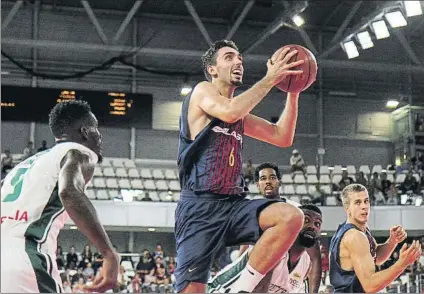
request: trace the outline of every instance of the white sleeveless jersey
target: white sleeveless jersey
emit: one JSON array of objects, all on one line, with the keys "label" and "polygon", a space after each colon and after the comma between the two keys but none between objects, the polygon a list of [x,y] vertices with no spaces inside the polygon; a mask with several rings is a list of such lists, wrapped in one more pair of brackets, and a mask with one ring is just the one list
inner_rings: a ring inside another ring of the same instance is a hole
[{"label": "white sleeveless jersey", "polygon": [[58,194],[58,181],[61,161],[70,150],[75,149],[87,155],[93,163],[97,163],[98,159],[97,155],[92,151],[81,144],[70,142],[62,142],[47,150],[40,152],[18,164],[16,167],[11,170],[5,178],[1,188],[1,231],[2,243],[10,241],[20,243],[20,239],[24,244],[26,239],[35,240],[38,244],[40,252],[54,255],[57,247],[57,237],[60,231],[69,217],[64,208]]},{"label": "white sleeveless jersey", "polygon": [[297,264],[293,270],[289,273],[288,265],[288,261],[289,255],[287,254],[283,257],[274,269],[268,291],[268,293],[305,293],[305,280],[307,276],[311,263],[310,257],[306,251],[302,253],[302,254]]}]

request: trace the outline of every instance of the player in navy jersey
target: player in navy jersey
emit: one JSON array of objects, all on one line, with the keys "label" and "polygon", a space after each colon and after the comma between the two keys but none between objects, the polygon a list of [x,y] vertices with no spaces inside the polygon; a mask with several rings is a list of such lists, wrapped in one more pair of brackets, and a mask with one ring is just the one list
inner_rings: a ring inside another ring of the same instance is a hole
[{"label": "player in navy jersey", "polygon": [[399,259],[389,268],[376,273],[376,265],[381,265],[390,257],[397,244],[405,240],[407,235],[404,229],[400,226],[394,226],[390,231],[390,236],[386,243],[377,245],[375,240],[372,236],[367,224],[370,211],[370,206],[368,193],[365,187],[359,184],[351,184],[344,188],[342,192],[343,205],[347,214],[347,221],[340,225],[332,239],[330,245],[330,282],[335,289],[335,292],[344,293],[351,293],[378,292],[382,290],[400,275],[406,268],[409,264],[413,264],[421,255],[421,247],[418,241],[414,241],[408,249],[405,243],[401,249]]},{"label": "player in navy jersey", "polygon": [[280,201],[267,199],[253,200],[244,199],[246,191],[242,174],[242,151],[244,135],[281,147],[292,146],[297,119],[299,93],[288,93],[284,112],[278,122],[274,124],[251,114],[252,109],[265,97],[274,86],[290,75],[299,75],[303,71],[293,70],[295,66],[302,64],[303,60],[289,63],[290,59],[297,54],[296,50],[285,49],[281,51],[275,62],[267,61],[267,73],[264,78],[242,94],[234,97],[234,92],[237,87],[242,85],[243,73],[243,60],[236,45],[231,41],[222,40],[214,43],[202,58],[205,75],[209,81],[199,82],[183,103],[180,124],[178,164],[181,187],[181,197],[175,213],[175,231],[178,262],[175,270],[177,292],[205,292],[210,267],[218,252],[225,246],[256,243],[245,269],[238,280],[231,286],[230,292],[251,292],[264,276],[291,247],[302,227],[304,216],[300,209]]}]

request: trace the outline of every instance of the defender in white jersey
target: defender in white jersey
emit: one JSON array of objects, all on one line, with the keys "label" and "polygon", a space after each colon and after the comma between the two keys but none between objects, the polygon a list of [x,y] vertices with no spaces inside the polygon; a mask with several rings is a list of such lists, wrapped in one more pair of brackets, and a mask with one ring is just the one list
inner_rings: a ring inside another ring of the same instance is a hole
[{"label": "defender in white jersey", "polygon": [[[275,200],[276,199],[281,199],[279,193],[281,175],[278,166],[275,164],[266,162],[257,166],[255,170],[254,177],[259,191],[264,198]],[[314,246],[306,249],[312,267],[308,273],[307,280],[308,291],[312,293],[318,293],[321,281],[321,256],[319,242],[315,242]],[[257,286],[255,289],[256,292],[269,292],[269,285],[271,276],[267,275]],[[297,207],[300,207],[299,203],[286,199],[281,200],[284,201]],[[250,246],[244,245],[240,249],[240,255],[242,255]]]},{"label": "defender in white jersey", "polygon": [[84,193],[87,184],[92,178],[95,164],[101,159],[101,136],[97,128],[97,121],[88,104],[82,101],[70,101],[57,104],[50,113],[49,124],[57,143],[53,148],[38,153],[22,162],[9,172],[2,183],[1,196],[1,293],[62,293],[61,281],[56,263],[57,237],[69,216],[79,228],[93,243],[104,257],[103,272],[88,290],[101,292],[114,287],[117,279],[119,258],[97,217],[95,209]]},{"label": "defender in white jersey", "polygon": [[[255,290],[260,289],[264,292],[273,293],[305,293],[306,288],[305,283],[312,264],[306,249],[314,246],[319,237],[322,220],[322,214],[318,207],[312,204],[308,204],[300,207],[304,213],[305,218],[304,225],[298,237],[286,255],[280,259],[274,269],[269,272],[258,285]],[[248,257],[254,246],[250,246],[240,257],[231,264],[227,266],[208,282],[208,293],[226,293],[233,283],[238,279],[248,260]],[[264,284],[268,289],[263,289]]]}]

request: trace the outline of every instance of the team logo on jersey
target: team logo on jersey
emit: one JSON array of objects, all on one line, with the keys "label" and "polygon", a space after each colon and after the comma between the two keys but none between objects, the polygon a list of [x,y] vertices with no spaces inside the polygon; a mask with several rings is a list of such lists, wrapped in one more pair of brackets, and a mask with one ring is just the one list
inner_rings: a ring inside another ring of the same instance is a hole
[{"label": "team logo on jersey", "polygon": [[0,221],[1,219],[1,224],[6,220],[19,221],[23,221],[27,222],[28,220],[28,213],[25,209],[24,211],[17,210],[14,215],[10,216],[1,216]]},{"label": "team logo on jersey", "polygon": [[234,138],[242,143],[243,138],[241,137],[243,136],[235,131],[230,131],[230,129],[228,128],[222,128],[218,126],[215,126],[212,130],[217,133],[221,133],[225,135],[234,137]]},{"label": "team logo on jersey", "polygon": [[297,279],[300,279],[301,277],[301,275],[299,273],[295,272],[294,274],[293,272],[293,277]]}]

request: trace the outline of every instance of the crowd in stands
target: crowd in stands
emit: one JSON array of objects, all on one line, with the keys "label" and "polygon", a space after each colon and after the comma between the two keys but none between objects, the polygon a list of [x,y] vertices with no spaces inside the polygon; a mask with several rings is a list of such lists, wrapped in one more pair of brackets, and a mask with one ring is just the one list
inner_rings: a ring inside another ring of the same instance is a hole
[{"label": "crowd in stands", "polygon": [[[155,250],[150,251],[146,249],[140,255],[134,254],[121,256],[121,263],[118,276],[118,283],[114,290],[107,291],[110,293],[174,293],[173,285],[175,281],[174,272],[176,265],[175,257],[166,256],[161,244],[157,244]],[[84,293],[84,285],[90,285],[98,274],[102,267],[103,257],[98,253],[93,253],[90,246],[87,244],[82,252],[78,253],[73,245],[65,255],[60,245],[57,250],[57,265],[60,272],[65,293]]]},{"label": "crowd in stands", "polygon": [[[118,279],[118,285],[108,293],[175,293],[174,287],[175,279],[173,274],[175,270],[177,261],[175,257],[167,256],[161,244],[157,244],[153,250],[144,249],[140,254],[123,254],[121,258],[121,264]],[[102,256],[98,253],[92,253],[90,246],[88,245],[79,253],[73,245],[66,254],[63,252],[61,246],[58,247],[57,256],[57,264],[60,271],[65,293],[84,293],[83,289],[84,285],[90,285],[98,273],[102,266]],[[424,293],[424,252],[420,259],[408,268],[385,290],[390,293]],[[320,292],[334,292],[329,281],[329,257],[328,250],[325,246],[321,246],[322,272],[322,282]],[[223,267],[234,259],[236,255],[229,256],[231,252],[238,249],[235,247],[226,251],[227,257],[220,262],[216,262],[210,272],[212,278],[222,266]],[[399,248],[392,255],[387,262],[377,269],[382,270],[394,264],[399,257]],[[424,236],[421,239],[422,246],[424,246]]]}]

